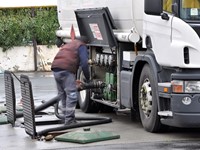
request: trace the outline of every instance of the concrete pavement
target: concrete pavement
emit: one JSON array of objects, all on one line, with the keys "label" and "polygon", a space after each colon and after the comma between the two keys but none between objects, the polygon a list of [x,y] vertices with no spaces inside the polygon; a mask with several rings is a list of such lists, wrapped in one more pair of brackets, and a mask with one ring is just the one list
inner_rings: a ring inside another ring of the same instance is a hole
[{"label": "concrete pavement", "polygon": [[[166,133],[155,134],[146,132],[138,121],[131,121],[130,114],[126,113],[122,113],[92,114],[85,114],[81,112],[78,108],[76,111],[76,116],[82,117],[89,116],[104,116],[111,117],[113,121],[112,123],[105,124],[93,126],[89,127],[93,130],[102,131],[110,131],[120,135],[120,139],[111,140],[92,143],[86,144],[81,144],[66,142],[59,142],[54,140],[48,141],[33,139],[27,134],[25,132],[23,126],[17,126],[13,128],[10,124],[0,125],[0,150],[53,150],[88,150],[117,149],[121,150],[126,149],[130,150],[134,149],[139,150],[153,149],[157,150],[164,149],[171,150],[199,149],[200,145],[198,141],[200,140],[199,129],[179,129],[177,130],[173,129]],[[33,91],[33,95],[35,100],[35,104],[39,105],[44,100],[48,100],[55,96],[57,92],[55,84],[54,79],[51,72],[35,72],[33,73],[26,72],[22,73],[16,73],[17,78],[22,74],[28,75],[32,83]],[[4,81],[3,74],[0,74],[0,105],[3,105],[5,101],[5,96]],[[18,104],[21,98],[19,82],[14,78],[15,83],[16,99]],[[43,120],[56,117],[53,115],[53,107],[46,110],[50,115],[44,118],[40,118],[37,120]],[[47,125],[45,126],[37,126],[37,132],[48,128],[59,126],[57,125]],[[23,121],[23,118],[18,118],[15,124],[19,125],[19,122]],[[76,129],[72,129],[69,131],[83,130],[83,128],[78,128]]]}]

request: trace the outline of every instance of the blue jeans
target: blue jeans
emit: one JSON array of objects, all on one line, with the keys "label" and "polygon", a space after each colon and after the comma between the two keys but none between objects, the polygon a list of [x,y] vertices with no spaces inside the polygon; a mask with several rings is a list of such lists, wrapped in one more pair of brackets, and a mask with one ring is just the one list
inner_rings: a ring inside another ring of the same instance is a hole
[{"label": "blue jeans", "polygon": [[76,79],[75,74],[71,73],[68,71],[62,70],[64,71],[52,72],[54,73],[54,77],[56,82],[58,91],[58,95],[60,95],[60,101],[61,99],[63,109],[62,109],[65,116],[65,122],[69,122],[74,120],[75,118],[75,110],[77,102],[78,96],[77,97]]}]

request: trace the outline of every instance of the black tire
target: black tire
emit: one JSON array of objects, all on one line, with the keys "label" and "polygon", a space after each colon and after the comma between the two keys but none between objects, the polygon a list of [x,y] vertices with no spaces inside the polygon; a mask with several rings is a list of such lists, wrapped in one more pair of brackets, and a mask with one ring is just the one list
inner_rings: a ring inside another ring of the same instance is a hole
[{"label": "black tire", "polygon": [[[78,105],[83,112],[88,113],[95,113],[99,112],[99,103],[96,102],[91,100],[90,91],[89,89],[87,90],[83,90],[78,93]],[[79,68],[77,75],[77,79],[81,81],[84,81],[85,79],[85,77],[84,76],[81,68]]]},{"label": "black tire", "polygon": [[110,113],[114,112],[114,108],[109,106],[103,105],[105,104],[100,104],[100,111],[103,113]]},{"label": "black tire", "polygon": [[133,109],[134,108],[131,108],[131,112],[130,117],[132,121],[140,121],[140,116],[138,115],[140,115],[138,111]]},{"label": "black tire", "polygon": [[140,118],[143,126],[146,131],[151,132],[160,132],[161,130],[162,124],[161,126],[160,118],[158,115],[158,103],[157,105],[158,100],[156,94],[156,87],[157,81],[154,80],[154,74],[151,70],[148,64],[145,64],[141,73],[139,84],[138,99]]}]

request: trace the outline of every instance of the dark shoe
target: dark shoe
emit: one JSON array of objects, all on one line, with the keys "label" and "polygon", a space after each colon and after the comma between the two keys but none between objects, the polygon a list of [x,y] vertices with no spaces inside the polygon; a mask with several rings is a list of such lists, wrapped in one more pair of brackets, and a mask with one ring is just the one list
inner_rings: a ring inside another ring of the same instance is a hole
[{"label": "dark shoe", "polygon": [[77,124],[77,122],[74,118],[73,120],[67,121],[65,121],[65,125],[72,125]]}]

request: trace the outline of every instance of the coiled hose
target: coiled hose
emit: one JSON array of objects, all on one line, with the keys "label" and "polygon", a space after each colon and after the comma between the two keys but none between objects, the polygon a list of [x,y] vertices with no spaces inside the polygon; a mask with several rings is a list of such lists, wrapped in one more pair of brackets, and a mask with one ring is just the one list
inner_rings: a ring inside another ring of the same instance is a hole
[{"label": "coiled hose", "polygon": [[[37,136],[46,136],[49,132],[65,130],[75,128],[87,126],[91,126],[96,125],[108,123],[112,122],[112,119],[108,117],[75,117],[75,119],[79,121],[81,120],[86,122],[81,122],[74,124],[69,125],[65,125],[57,127],[46,129],[43,130],[39,132],[37,132]],[[62,120],[64,120],[64,115],[59,114],[59,104],[58,102],[54,105],[55,107],[55,113],[56,117]]]}]

